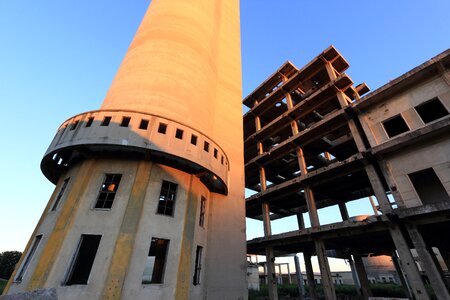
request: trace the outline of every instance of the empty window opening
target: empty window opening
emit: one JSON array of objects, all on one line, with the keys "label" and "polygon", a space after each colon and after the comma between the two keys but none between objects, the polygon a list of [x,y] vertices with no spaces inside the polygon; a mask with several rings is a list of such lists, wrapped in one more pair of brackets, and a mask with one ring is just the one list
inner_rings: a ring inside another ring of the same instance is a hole
[{"label": "empty window opening", "polygon": [[192,134],[191,137],[191,144],[193,145],[197,145],[197,141],[198,137],[196,135]]},{"label": "empty window opening", "polygon": [[75,130],[79,122],[79,120],[75,121],[75,122],[71,124],[70,130]]},{"label": "empty window opening", "polygon": [[166,215],[173,216],[174,206],[176,200],[177,184],[167,181],[163,181],[162,183],[158,205],[157,213]]},{"label": "empty window opening", "polygon": [[193,279],[193,285],[199,285],[200,283],[200,278],[202,263],[201,265],[202,253],[203,247],[199,246],[197,246],[196,252],[195,265],[195,269]]},{"label": "empty window opening", "polygon": [[42,238],[42,235],[37,235],[34,240],[32,245],[15,279],[16,282],[18,282],[22,281],[24,275],[37,249]]},{"label": "empty window opening", "polygon": [[142,119],[139,126],[139,129],[145,130],[147,129],[149,124],[149,120],[143,119]]},{"label": "empty window opening", "polygon": [[214,158],[217,158],[218,156],[218,151],[215,147],[213,152]]},{"label": "empty window opening", "polygon": [[221,163],[223,166],[224,162],[224,157],[222,154],[221,159]]},{"label": "empty window opening", "polygon": [[206,208],[206,198],[202,196],[201,198],[200,205],[199,225],[199,226],[204,227],[205,218]]},{"label": "empty window opening", "polygon": [[90,127],[92,124],[94,120],[94,117],[89,117],[86,123],[86,126],[84,127]]},{"label": "empty window opening", "polygon": [[432,204],[450,201],[450,198],[444,187],[441,182],[432,168],[428,168],[420,171],[409,174],[408,175],[419,197],[423,204]]},{"label": "empty window opening", "polygon": [[63,195],[68,183],[70,178],[66,178],[63,183],[59,192],[56,198],[52,207],[51,211],[55,211],[57,208]]},{"label": "empty window opening", "polygon": [[447,110],[438,98],[434,98],[426,102],[415,107],[416,110],[419,115],[425,124],[433,121],[443,117],[449,114]]},{"label": "empty window opening", "polygon": [[183,139],[183,130],[177,128],[176,131],[175,137],[178,139]]},{"label": "empty window opening", "polygon": [[80,241],[70,267],[65,285],[86,285],[88,281],[89,277],[95,258],[99,245],[101,239],[101,235],[92,235],[82,234],[80,240]]},{"label": "empty window opening", "polygon": [[400,114],[398,114],[392,118],[382,123],[384,127],[386,132],[390,138],[396,136],[409,130],[409,129],[406,123]]},{"label": "empty window opening", "polygon": [[122,174],[106,174],[105,178],[100,188],[99,194],[94,208],[105,209],[110,209],[112,206],[121,178]]},{"label": "empty window opening", "polygon": [[109,126],[110,122],[112,118],[111,116],[108,116],[104,118],[101,124],[101,126]]},{"label": "empty window opening", "polygon": [[168,250],[169,240],[166,239],[152,238],[148,256],[145,263],[144,271],[142,281],[143,284],[154,284],[163,283],[163,278],[166,259]]},{"label": "empty window opening", "polygon": [[126,117],[126,116],[122,118],[122,121],[120,125],[122,127],[128,127],[131,119],[130,117]]},{"label": "empty window opening", "polygon": [[161,123],[159,123],[158,132],[158,133],[165,134],[166,134],[167,126],[167,124]]},{"label": "empty window opening", "polygon": [[209,152],[210,143],[209,145],[209,143],[205,141],[204,144],[204,148],[203,146],[204,151]]}]

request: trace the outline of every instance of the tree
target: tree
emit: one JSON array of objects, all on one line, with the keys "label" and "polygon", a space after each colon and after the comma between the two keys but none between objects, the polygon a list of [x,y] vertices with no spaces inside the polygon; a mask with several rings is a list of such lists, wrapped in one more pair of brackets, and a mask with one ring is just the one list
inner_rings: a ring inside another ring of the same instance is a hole
[{"label": "tree", "polygon": [[19,260],[22,254],[21,252],[17,251],[7,251],[0,253],[0,278],[7,279],[9,279],[11,275],[14,270],[15,266]]}]

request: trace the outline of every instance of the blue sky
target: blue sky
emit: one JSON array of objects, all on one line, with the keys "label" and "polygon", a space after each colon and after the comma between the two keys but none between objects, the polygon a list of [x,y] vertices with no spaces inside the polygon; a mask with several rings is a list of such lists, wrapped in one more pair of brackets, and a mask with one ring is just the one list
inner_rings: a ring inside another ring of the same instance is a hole
[{"label": "blue sky", "polygon": [[[99,108],[101,103],[150,1],[146,0],[121,1],[117,0],[43,0],[39,1],[1,0],[0,5],[0,102],[2,114],[0,118],[0,164],[2,172],[0,183],[0,250],[23,250],[54,187],[40,172],[40,161],[58,126],[66,119],[78,113]],[[247,95],[284,62],[288,60],[301,67],[330,45],[334,45],[349,62],[351,66],[347,72],[356,83],[365,81],[373,90],[450,47],[450,2],[445,0],[413,1],[402,0],[356,1],[241,0],[241,25],[243,80],[243,96]],[[262,235],[262,223],[253,221],[248,223],[248,237]],[[274,223],[274,232],[295,229],[295,222],[290,221]],[[352,204],[350,214],[369,213],[367,203]],[[320,212],[325,223],[335,220],[336,211]]]}]

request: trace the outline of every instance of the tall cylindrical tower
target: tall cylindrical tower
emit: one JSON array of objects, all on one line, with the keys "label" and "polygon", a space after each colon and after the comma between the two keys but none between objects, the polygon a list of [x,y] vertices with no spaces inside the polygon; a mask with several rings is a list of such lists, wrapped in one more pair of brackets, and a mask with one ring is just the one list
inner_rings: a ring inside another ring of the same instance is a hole
[{"label": "tall cylindrical tower", "polygon": [[236,299],[246,294],[245,228],[241,95],[241,74],[238,0],[215,1],[153,0],[110,88],[100,109],[77,115],[62,123],[41,163],[43,174],[57,186],[41,218],[7,287],[8,294],[42,289],[54,289],[60,299],[205,299]]}]

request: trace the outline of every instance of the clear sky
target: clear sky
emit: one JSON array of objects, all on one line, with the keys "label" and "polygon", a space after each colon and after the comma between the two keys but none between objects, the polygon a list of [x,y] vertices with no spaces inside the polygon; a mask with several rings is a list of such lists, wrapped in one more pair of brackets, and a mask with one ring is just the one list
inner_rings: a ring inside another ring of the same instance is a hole
[{"label": "clear sky", "polygon": [[[39,167],[41,158],[60,124],[66,119],[81,112],[98,109],[150,1],[146,0],[121,1],[117,0],[42,0],[38,1],[2,0],[0,4],[0,106],[0,166],[2,170],[0,180],[0,250],[23,250],[53,190],[53,186],[42,174]],[[330,45],[334,45],[349,62],[351,66],[347,72],[357,84],[364,81],[374,90],[450,47],[450,4],[449,0],[310,1],[288,0],[241,0],[241,25],[243,80],[243,96],[247,95],[288,59],[300,68]],[[262,235],[262,223],[252,220],[248,225],[248,238]],[[351,204],[350,215],[371,213],[366,202]],[[274,223],[274,232],[295,229],[295,221]],[[320,212],[321,220],[326,223],[336,219],[336,210]]]}]

